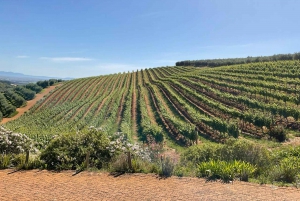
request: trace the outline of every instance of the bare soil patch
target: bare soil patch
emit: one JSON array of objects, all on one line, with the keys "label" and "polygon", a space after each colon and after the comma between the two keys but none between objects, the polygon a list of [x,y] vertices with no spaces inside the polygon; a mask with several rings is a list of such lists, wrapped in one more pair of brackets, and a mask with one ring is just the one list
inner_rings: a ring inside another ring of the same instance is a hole
[{"label": "bare soil patch", "polygon": [[16,119],[20,117],[22,115],[27,111],[35,104],[46,95],[56,88],[57,87],[61,85],[54,85],[56,86],[51,86],[43,90],[42,93],[38,93],[33,100],[27,101],[27,105],[26,106],[21,108],[17,108],[18,114],[10,118],[3,118],[1,124],[3,124]]},{"label": "bare soil patch", "polygon": [[2,170],[0,173],[0,200],[95,200],[252,200],[286,200],[293,201],[299,200],[300,196],[300,189],[289,187],[278,187],[266,185],[262,186],[244,182],[235,182],[232,184],[225,184],[218,182],[207,182],[203,179],[193,178],[183,178],[173,177],[165,179],[159,179],[156,175],[150,174],[126,174],[115,178],[107,173],[89,172],[84,172],[72,177],[73,172],[69,171],[58,173],[37,170],[18,172],[11,174],[7,174],[13,170]]},{"label": "bare soil patch", "polygon": [[290,139],[286,142],[283,143],[283,145],[291,145],[296,146],[300,145],[300,137],[293,137],[295,138]]}]

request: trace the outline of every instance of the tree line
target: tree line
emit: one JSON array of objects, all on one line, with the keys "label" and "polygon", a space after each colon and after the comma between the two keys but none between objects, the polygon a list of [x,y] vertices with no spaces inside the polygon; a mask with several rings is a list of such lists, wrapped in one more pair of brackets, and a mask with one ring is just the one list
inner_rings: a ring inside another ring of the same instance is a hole
[{"label": "tree line", "polygon": [[58,82],[62,82],[62,80],[60,79],[51,79],[49,80],[39,81],[36,83],[31,83],[24,85],[15,85],[11,83],[8,81],[0,81],[0,121],[1,121],[3,117],[10,117],[14,116],[17,112],[16,113],[16,108],[20,108],[21,107],[26,106],[27,101],[34,99],[36,93],[40,93],[43,89],[53,85]]},{"label": "tree line", "polygon": [[249,56],[245,58],[236,58],[216,59],[212,59],[194,60],[190,60],[180,61],[176,62],[176,66],[184,66],[205,67],[213,67],[224,66],[240,64],[250,63],[265,62],[273,61],[292,60],[300,60],[300,52],[296,52],[298,53],[290,54],[276,54],[272,56],[263,56],[253,57]]}]

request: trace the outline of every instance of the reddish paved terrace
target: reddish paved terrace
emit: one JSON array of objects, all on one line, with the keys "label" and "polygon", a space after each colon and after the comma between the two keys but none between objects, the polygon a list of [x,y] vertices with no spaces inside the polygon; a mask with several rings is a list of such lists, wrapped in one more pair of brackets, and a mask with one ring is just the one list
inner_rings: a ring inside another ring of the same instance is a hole
[{"label": "reddish paved terrace", "polygon": [[69,171],[58,173],[37,170],[16,172],[12,174],[7,174],[13,170],[2,170],[0,173],[0,200],[95,200],[187,200],[263,200],[284,200],[293,201],[300,200],[300,189],[292,188],[276,187],[268,185],[260,186],[261,185],[242,182],[235,182],[232,184],[225,184],[218,182],[207,182],[203,179],[193,178],[182,178],[174,177],[166,179],[160,179],[156,176],[152,174],[126,174],[115,178],[107,173],[95,172],[84,172],[72,177],[73,172]]}]

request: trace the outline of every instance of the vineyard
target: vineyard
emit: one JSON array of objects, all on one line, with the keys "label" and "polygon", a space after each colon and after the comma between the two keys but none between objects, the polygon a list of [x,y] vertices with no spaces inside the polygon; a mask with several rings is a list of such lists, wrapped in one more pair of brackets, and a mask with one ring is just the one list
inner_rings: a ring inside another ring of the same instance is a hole
[{"label": "vineyard", "polygon": [[275,138],[280,141],[284,141],[285,137],[278,134],[284,130],[289,129],[299,132],[300,128],[300,78],[300,60],[286,61],[262,62],[210,68],[205,67],[201,68],[176,66],[177,67],[164,67],[141,70],[132,72],[78,79],[65,82],[53,92],[39,102],[28,112],[15,121],[9,122],[5,126],[11,130],[23,133],[40,142],[48,142],[56,135],[77,131],[89,126],[100,128],[107,133],[121,132],[126,133],[131,141],[139,140],[145,142],[153,140],[160,142],[168,139],[182,146],[187,146],[197,143],[199,136],[218,142],[222,142],[230,136],[235,137],[242,135],[267,139]]}]

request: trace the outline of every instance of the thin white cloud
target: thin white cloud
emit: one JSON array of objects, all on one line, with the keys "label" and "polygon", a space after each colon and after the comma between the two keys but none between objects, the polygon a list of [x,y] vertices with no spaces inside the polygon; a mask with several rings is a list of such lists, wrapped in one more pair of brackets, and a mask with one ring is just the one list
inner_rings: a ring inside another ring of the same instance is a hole
[{"label": "thin white cloud", "polygon": [[40,59],[53,61],[54,62],[68,62],[83,61],[90,61],[94,59],[82,57],[40,57]]},{"label": "thin white cloud", "polygon": [[29,58],[29,56],[23,55],[18,55],[20,56],[16,56],[16,58]]},{"label": "thin white cloud", "polygon": [[247,43],[249,44],[244,44],[228,45],[215,45],[203,46],[198,47],[200,48],[239,48],[253,46],[253,44],[251,43]]}]

